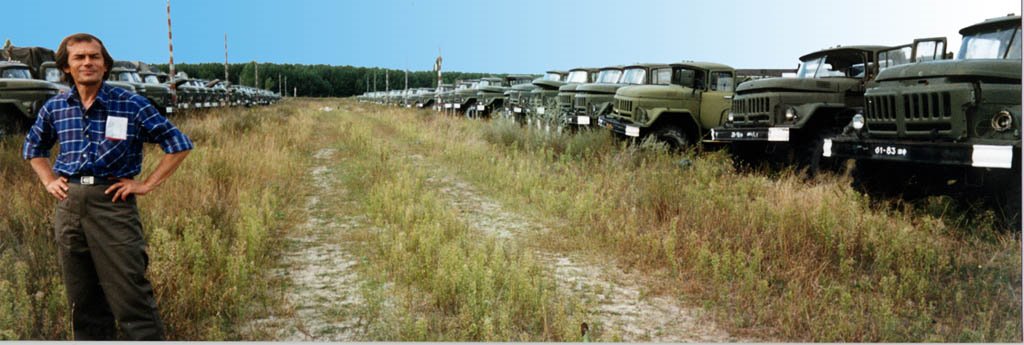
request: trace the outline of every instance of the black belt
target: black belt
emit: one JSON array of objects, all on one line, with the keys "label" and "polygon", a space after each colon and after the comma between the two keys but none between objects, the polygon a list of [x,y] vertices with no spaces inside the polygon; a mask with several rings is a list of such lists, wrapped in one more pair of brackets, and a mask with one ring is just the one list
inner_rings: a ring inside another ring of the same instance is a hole
[{"label": "black belt", "polygon": [[120,181],[118,178],[93,176],[73,175],[75,176],[67,176],[68,183],[71,183],[85,185],[111,185]]}]

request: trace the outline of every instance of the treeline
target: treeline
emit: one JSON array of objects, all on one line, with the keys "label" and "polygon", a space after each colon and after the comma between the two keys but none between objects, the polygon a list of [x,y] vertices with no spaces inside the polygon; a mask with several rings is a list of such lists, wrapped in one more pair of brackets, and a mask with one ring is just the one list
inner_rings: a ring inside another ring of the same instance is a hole
[{"label": "treeline", "polygon": [[[298,96],[313,97],[347,97],[361,94],[368,91],[386,91],[386,78],[391,91],[405,88],[405,71],[390,69],[346,66],[258,63],[258,84],[256,80],[257,67],[255,63],[228,64],[228,78],[231,83],[259,87],[279,93],[286,83],[289,97],[295,92]],[[210,80],[217,79],[224,79],[224,63],[200,63],[198,64],[175,64],[176,72],[185,72],[190,77]],[[410,88],[436,86],[436,74],[432,71],[409,71],[408,82]],[[501,77],[506,74],[467,73],[442,71],[442,77],[445,83],[451,83],[459,79],[470,79],[491,76]],[[168,64],[152,65],[163,71],[168,73]]]}]

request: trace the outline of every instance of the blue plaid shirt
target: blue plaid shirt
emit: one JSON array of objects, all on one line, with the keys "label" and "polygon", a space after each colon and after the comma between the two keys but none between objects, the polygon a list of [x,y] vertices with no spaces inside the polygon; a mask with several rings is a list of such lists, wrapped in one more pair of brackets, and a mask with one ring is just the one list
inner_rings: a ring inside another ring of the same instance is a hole
[{"label": "blue plaid shirt", "polygon": [[[71,91],[53,97],[40,109],[37,119],[27,135],[21,154],[25,160],[40,157],[49,157],[51,148],[58,141],[60,145],[60,152],[53,169],[56,174],[67,176],[80,175],[110,177],[134,177],[141,172],[143,142],[158,143],[166,153],[174,153],[193,149],[193,143],[153,107],[147,99],[118,87],[109,86],[104,82],[91,107],[85,112],[76,88],[72,86]],[[106,137],[106,121],[109,116],[126,117],[128,121],[127,137],[123,140],[111,140]]]}]

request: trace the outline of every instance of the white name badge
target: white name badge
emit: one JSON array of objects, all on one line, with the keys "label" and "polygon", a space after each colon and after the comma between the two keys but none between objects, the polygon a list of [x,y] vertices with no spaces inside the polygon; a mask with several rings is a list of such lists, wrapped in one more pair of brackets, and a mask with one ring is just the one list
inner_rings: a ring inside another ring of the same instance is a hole
[{"label": "white name badge", "polygon": [[126,139],[127,135],[128,120],[126,117],[122,117],[108,116],[106,122],[106,139],[111,140],[122,140]]}]

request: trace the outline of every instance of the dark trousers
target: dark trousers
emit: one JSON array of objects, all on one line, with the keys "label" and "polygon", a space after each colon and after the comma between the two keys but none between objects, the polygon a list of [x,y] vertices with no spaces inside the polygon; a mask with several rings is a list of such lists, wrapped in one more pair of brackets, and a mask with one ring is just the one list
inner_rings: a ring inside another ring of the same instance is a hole
[{"label": "dark trousers", "polygon": [[127,338],[134,340],[163,340],[163,325],[157,310],[152,287],[145,274],[148,262],[140,219],[134,196],[125,201],[111,202],[112,195],[105,195],[103,191],[110,186],[70,184],[67,198],[59,202],[55,215],[55,230],[63,279],[72,313],[74,336],[76,340],[112,340],[116,338],[115,320]]}]

